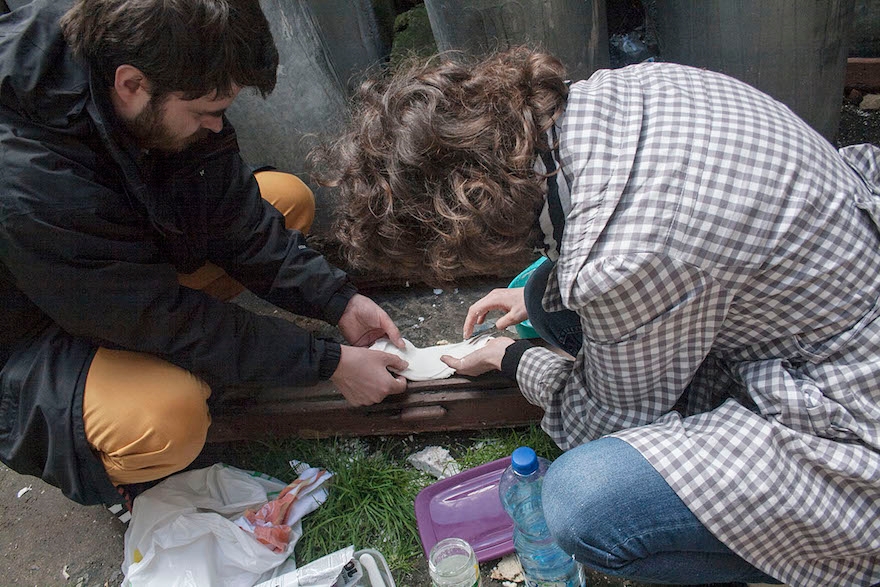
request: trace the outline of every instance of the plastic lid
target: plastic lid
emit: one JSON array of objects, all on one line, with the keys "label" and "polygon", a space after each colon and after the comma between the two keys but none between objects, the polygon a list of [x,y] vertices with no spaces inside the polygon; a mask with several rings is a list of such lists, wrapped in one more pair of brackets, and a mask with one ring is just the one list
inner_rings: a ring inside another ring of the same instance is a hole
[{"label": "plastic lid", "polygon": [[538,462],[536,453],[531,447],[519,447],[513,451],[511,459],[511,466],[514,472],[520,475],[529,475],[538,469]]},{"label": "plastic lid", "polygon": [[508,456],[440,480],[420,491],[415,500],[416,521],[426,557],[430,558],[430,549],[443,538],[456,537],[467,541],[473,548],[478,562],[494,560],[514,551],[513,540],[513,522],[500,501],[499,486],[502,475],[509,467],[511,460]]}]

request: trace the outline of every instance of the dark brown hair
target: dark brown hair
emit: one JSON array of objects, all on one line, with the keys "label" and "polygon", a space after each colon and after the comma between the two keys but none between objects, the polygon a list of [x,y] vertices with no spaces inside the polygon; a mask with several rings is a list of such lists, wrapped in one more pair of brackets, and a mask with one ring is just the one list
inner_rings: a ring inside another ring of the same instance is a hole
[{"label": "dark brown hair", "polygon": [[122,64],[131,65],[141,70],[150,82],[153,99],[171,92],[182,92],[185,99],[197,98],[216,91],[219,97],[231,95],[233,85],[255,88],[265,97],[275,86],[278,55],[268,24],[257,0],[77,0],[61,21],[64,36],[76,55],[86,61],[108,86],[112,86],[116,70]]},{"label": "dark brown hair", "polygon": [[384,78],[365,82],[356,94],[349,128],[338,141],[312,154],[321,169],[321,183],[339,188],[336,229],[344,257],[355,268],[388,271],[430,283],[446,283],[463,274],[492,274],[512,262],[522,260],[536,242],[535,220],[543,205],[545,179],[533,170],[538,151],[548,149],[546,132],[563,111],[567,93],[562,63],[552,56],[518,46],[473,64],[449,54],[411,64]]}]

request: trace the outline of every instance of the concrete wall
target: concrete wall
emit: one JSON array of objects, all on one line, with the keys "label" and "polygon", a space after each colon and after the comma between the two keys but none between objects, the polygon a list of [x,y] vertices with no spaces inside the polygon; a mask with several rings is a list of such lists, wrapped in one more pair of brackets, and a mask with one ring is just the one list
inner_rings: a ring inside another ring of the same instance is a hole
[{"label": "concrete wall", "polygon": [[332,63],[340,80],[348,90],[353,87],[362,79],[365,72],[378,65],[391,50],[390,44],[386,41],[370,0],[308,0],[308,4],[323,37]]},{"label": "concrete wall", "polygon": [[598,68],[608,67],[609,58],[605,0],[546,0],[540,1],[502,0],[424,0],[439,51],[457,49],[476,54],[523,43],[539,46],[554,54],[563,61],[572,79],[584,79]]},{"label": "concrete wall", "polygon": [[[262,0],[261,4],[268,18],[280,57],[276,88],[266,100],[252,92],[242,92],[227,112],[238,133],[241,152],[246,161],[253,166],[271,165],[281,170],[297,174],[309,183],[306,173],[306,157],[320,135],[330,136],[337,132],[346,108],[346,92],[325,37],[308,0]],[[313,231],[320,233],[328,231],[333,205],[325,191],[316,189],[318,209]],[[353,58],[347,62],[353,64],[359,62]]]},{"label": "concrete wall", "polygon": [[820,2],[792,2],[788,0],[667,0],[658,6],[656,17],[661,59],[722,72],[749,83],[784,103],[827,138],[833,140],[838,128],[854,0],[824,0]]},{"label": "concrete wall", "polygon": [[850,42],[850,57],[880,57],[880,0],[856,0]]}]

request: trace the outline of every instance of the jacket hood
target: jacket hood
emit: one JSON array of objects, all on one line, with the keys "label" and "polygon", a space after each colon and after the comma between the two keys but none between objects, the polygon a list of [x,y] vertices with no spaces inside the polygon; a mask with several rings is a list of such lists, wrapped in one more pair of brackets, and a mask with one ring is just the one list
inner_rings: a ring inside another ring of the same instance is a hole
[{"label": "jacket hood", "polygon": [[65,128],[82,112],[89,95],[89,71],[75,60],[61,33],[59,20],[70,6],[69,0],[35,0],[0,18],[0,104],[27,119],[55,128]]}]

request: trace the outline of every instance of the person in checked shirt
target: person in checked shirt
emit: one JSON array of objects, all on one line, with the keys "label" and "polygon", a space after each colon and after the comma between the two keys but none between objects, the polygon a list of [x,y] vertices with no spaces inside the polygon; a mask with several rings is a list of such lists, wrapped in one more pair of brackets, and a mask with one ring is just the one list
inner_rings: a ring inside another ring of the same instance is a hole
[{"label": "person in checked shirt", "polygon": [[880,578],[880,148],[865,144],[838,150],[783,105],[743,83],[720,74],[670,63],[648,63],[595,72],[589,79],[569,84],[558,59],[519,47],[472,64],[438,57],[361,86],[348,131],[323,152],[326,183],[338,186],[341,211],[338,227],[349,261],[363,269],[389,265],[434,284],[464,273],[497,272],[537,246],[547,258],[524,288],[494,290],[471,307],[464,325],[465,337],[492,311],[501,311],[499,330],[527,318],[552,348],[501,336],[462,360],[446,359],[461,374],[474,376],[495,369],[515,379],[527,400],[545,409],[542,426],[565,452],[550,468],[543,490],[547,521],[557,541],[583,565],[609,575],[656,583],[784,582],[791,585],[874,585]]}]

